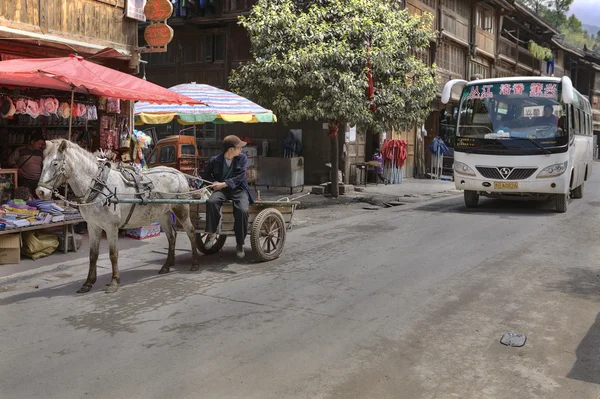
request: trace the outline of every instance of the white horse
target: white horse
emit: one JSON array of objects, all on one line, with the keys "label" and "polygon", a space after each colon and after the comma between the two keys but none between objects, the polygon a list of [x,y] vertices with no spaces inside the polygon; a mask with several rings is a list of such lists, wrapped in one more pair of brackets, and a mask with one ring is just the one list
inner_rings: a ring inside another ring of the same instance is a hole
[{"label": "white horse", "polygon": [[[118,267],[118,229],[142,227],[158,220],[166,234],[169,245],[167,260],[158,274],[168,273],[174,262],[176,234],[171,218],[171,214],[175,215],[189,237],[192,246],[193,262],[190,271],[199,270],[199,255],[195,240],[195,230],[189,218],[189,204],[155,204],[141,205],[120,203],[115,205],[109,205],[107,200],[114,193],[123,198],[132,198],[139,194],[138,187],[127,184],[126,180],[120,172],[110,168],[109,164],[98,163],[98,159],[78,145],[65,140],[46,141],[47,146],[44,155],[43,169],[36,193],[41,199],[50,199],[54,191],[67,182],[75,195],[81,199],[80,213],[87,223],[90,238],[89,269],[88,277],[81,288],[76,292],[83,293],[88,292],[96,281],[96,268],[102,231],[105,231],[109,244],[110,259],[112,264],[112,279],[106,290],[107,294],[117,291],[120,281],[120,275]],[[152,183],[154,196],[158,193],[187,193],[190,189],[186,177],[180,172],[172,168],[158,167],[142,173]]]}]

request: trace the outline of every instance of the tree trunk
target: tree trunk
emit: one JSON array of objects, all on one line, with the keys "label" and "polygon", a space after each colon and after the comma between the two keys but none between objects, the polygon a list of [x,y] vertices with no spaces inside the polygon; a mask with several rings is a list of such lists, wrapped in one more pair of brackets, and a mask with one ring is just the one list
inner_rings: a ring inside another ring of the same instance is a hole
[{"label": "tree trunk", "polygon": [[339,160],[339,146],[338,135],[339,125],[335,124],[329,124],[329,132],[331,155],[331,171],[330,175],[331,187],[331,196],[336,199],[339,195],[339,184],[338,180]]}]

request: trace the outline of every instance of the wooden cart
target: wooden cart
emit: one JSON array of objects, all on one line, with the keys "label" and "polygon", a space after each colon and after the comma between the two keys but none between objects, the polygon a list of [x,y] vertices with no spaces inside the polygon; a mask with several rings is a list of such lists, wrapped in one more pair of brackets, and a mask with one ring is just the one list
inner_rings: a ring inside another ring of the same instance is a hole
[{"label": "wooden cart", "polygon": [[[269,261],[278,258],[282,252],[285,244],[287,230],[291,230],[291,223],[294,212],[300,202],[288,201],[257,201],[249,207],[249,233],[252,250],[261,261]],[[205,231],[206,215],[206,203],[195,203],[190,200],[190,216],[197,233],[197,245],[200,251],[207,255],[219,252],[224,245],[228,236],[234,236],[233,227],[234,223],[233,206],[231,202],[224,203],[221,211],[222,217],[215,244],[210,249],[206,249],[205,244],[208,236]]]}]

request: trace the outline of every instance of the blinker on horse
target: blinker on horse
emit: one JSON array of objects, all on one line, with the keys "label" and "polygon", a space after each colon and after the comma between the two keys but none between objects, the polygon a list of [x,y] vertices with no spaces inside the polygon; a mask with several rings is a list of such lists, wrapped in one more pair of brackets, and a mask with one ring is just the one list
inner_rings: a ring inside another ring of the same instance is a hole
[{"label": "blinker on horse", "polygon": [[[171,218],[172,213],[179,222],[189,237],[192,247],[193,261],[190,271],[199,270],[199,255],[196,245],[195,230],[190,220],[188,204],[153,204],[141,205],[117,203],[109,205],[108,200],[116,192],[119,196],[133,198],[143,195],[161,198],[166,193],[174,195],[187,193],[190,189],[186,177],[176,169],[165,167],[158,167],[134,176],[131,171],[126,174],[114,169],[106,162],[100,164],[96,157],[76,144],[65,140],[47,141],[44,156],[43,169],[36,193],[41,199],[50,199],[54,191],[66,183],[80,200],[80,213],[88,225],[90,244],[88,277],[77,293],[89,292],[97,278],[97,262],[102,231],[106,233],[112,267],[112,279],[106,290],[107,293],[117,292],[120,282],[120,275],[118,265],[118,229],[142,227],[158,220],[165,232],[169,245],[167,260],[158,273],[168,273],[174,264],[176,233]],[[131,185],[131,176],[135,183]]]}]

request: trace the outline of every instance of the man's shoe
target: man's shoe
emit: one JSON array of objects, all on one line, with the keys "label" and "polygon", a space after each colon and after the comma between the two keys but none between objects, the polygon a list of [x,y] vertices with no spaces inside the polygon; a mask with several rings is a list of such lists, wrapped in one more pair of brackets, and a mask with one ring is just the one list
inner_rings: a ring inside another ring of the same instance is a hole
[{"label": "man's shoe", "polygon": [[243,246],[237,245],[236,246],[236,254],[239,259],[243,259],[245,256],[245,252]]},{"label": "man's shoe", "polygon": [[216,234],[212,233],[209,233],[208,236],[207,240],[204,245],[205,249],[207,250],[211,249],[214,245],[216,241]]}]

